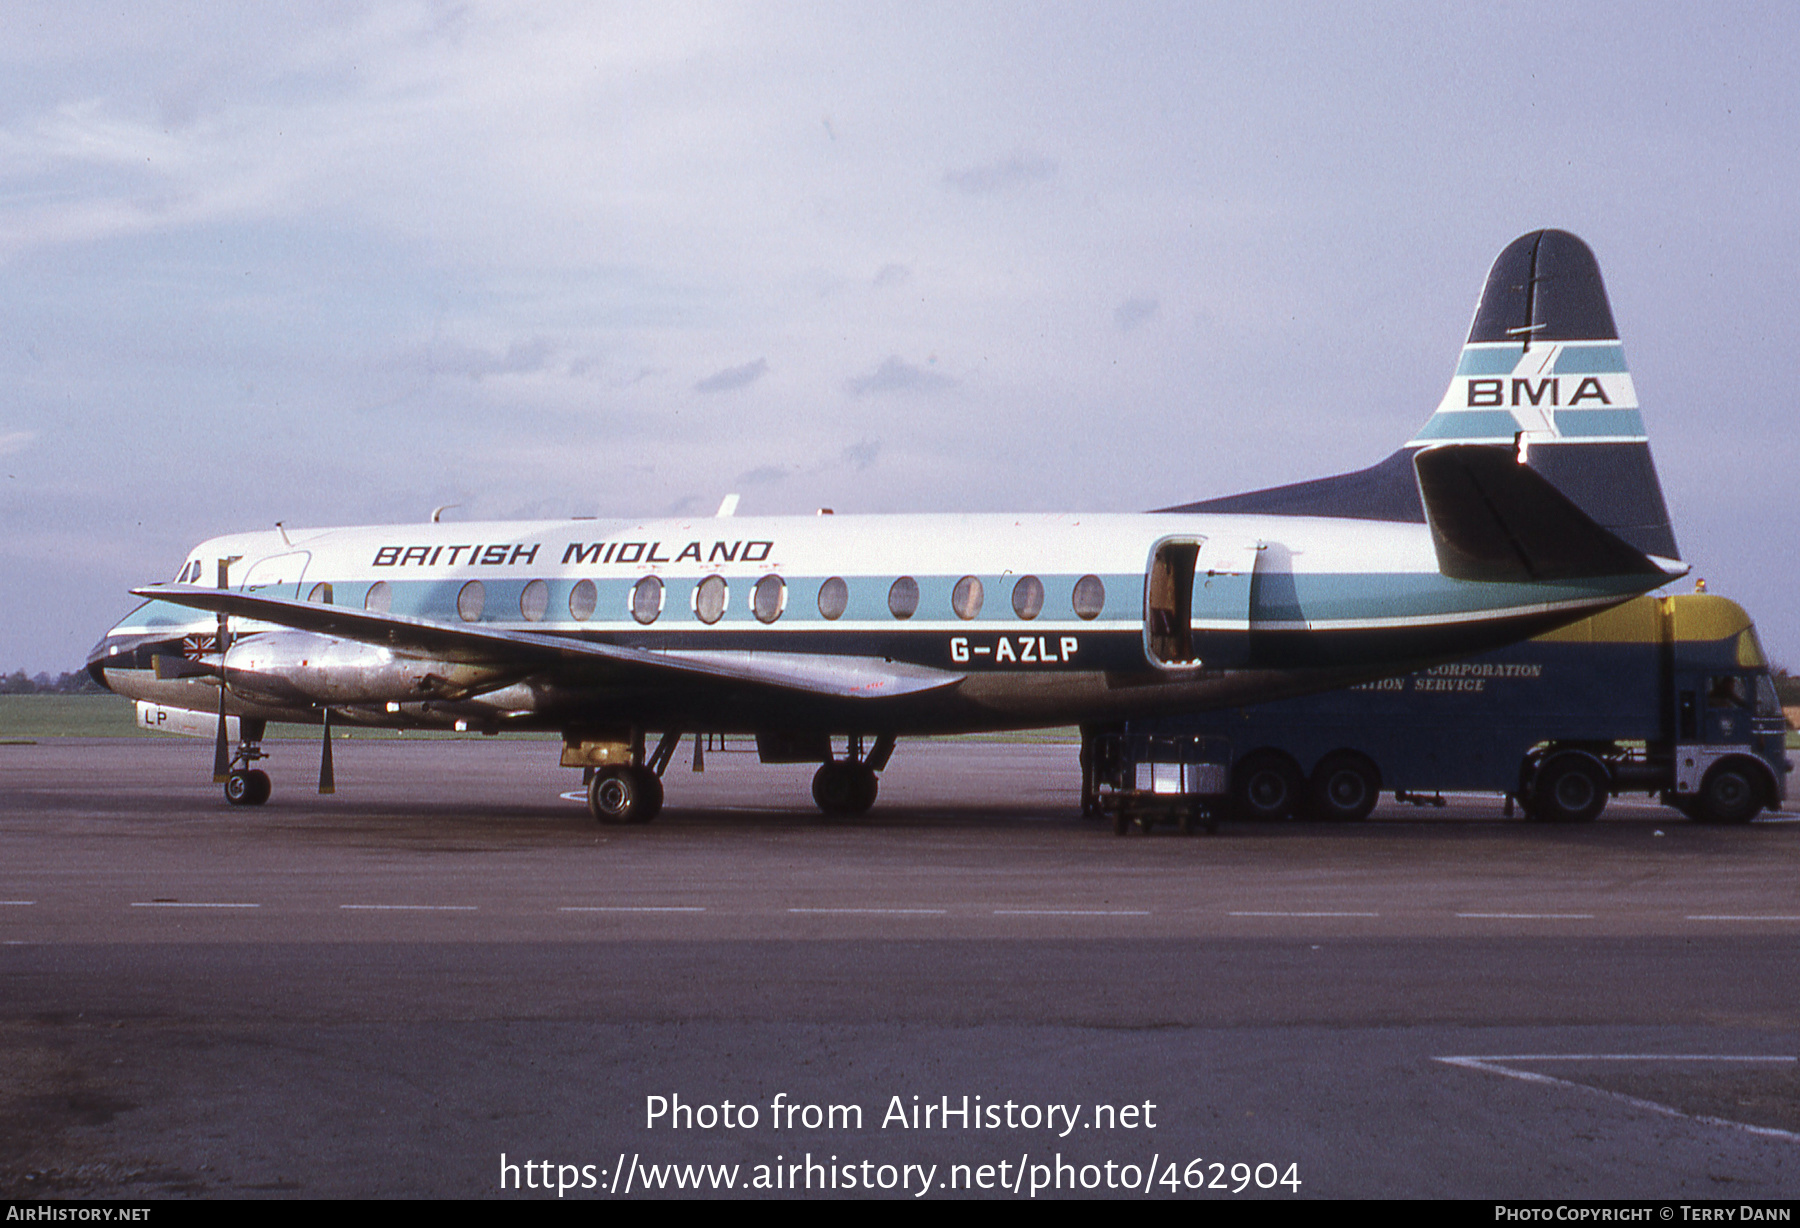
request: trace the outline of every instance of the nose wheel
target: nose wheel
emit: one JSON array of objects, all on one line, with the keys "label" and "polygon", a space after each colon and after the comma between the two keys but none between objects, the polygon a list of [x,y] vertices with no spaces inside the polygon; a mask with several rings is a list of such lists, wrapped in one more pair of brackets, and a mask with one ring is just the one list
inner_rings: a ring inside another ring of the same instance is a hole
[{"label": "nose wheel", "polygon": [[[221,777],[215,765],[215,783],[222,783],[226,801],[233,806],[257,806],[269,801],[272,789],[270,776],[253,765],[267,757],[260,744],[266,727],[264,720],[242,717],[240,728],[242,738],[226,764],[226,771]],[[224,752],[223,723],[221,719],[221,758]]]}]

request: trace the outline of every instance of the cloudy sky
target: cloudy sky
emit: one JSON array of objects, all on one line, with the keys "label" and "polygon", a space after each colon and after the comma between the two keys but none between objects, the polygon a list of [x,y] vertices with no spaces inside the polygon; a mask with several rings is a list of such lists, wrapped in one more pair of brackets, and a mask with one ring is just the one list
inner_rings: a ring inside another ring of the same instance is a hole
[{"label": "cloudy sky", "polygon": [[1777,659],[1799,669],[1791,366],[1800,317],[1798,12],[1790,5],[1281,6],[1245,5],[782,5],[324,3],[286,7],[12,3],[0,19],[0,669],[68,670],[130,605],[129,585],[169,577],[193,541],[239,528],[418,520],[443,503],[459,518],[707,512],[734,490],[750,512],[1147,508],[1366,466],[1408,438],[1440,398],[1492,256],[1524,230],[1560,226],[1588,240],[1604,270],[1684,553],[1711,587],[1748,605]]}]

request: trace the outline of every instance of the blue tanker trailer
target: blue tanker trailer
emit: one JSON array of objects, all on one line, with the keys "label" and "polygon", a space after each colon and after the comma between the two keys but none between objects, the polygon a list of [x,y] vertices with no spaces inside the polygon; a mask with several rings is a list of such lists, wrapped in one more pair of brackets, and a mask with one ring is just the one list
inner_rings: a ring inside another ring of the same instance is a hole
[{"label": "blue tanker trailer", "polygon": [[[1121,816],[1155,814],[1155,793],[1192,811],[1256,820],[1304,817],[1350,821],[1365,819],[1384,790],[1401,801],[1438,802],[1444,792],[1494,792],[1539,821],[1582,822],[1597,818],[1611,796],[1642,791],[1702,823],[1739,824],[1783,805],[1790,762],[1785,754],[1787,724],[1753,622],[1741,606],[1717,595],[1645,596],[1552,633],[1476,657],[1331,692],[1255,705],[1084,730],[1084,809]],[[1228,763],[1229,774],[1161,771],[1146,758]],[[1191,781],[1208,795],[1168,796]]]}]

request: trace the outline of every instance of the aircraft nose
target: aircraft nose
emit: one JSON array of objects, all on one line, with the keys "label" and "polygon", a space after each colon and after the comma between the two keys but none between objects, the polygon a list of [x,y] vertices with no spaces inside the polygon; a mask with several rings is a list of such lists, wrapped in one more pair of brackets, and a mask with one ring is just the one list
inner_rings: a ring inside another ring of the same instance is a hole
[{"label": "aircraft nose", "polygon": [[90,651],[87,658],[86,669],[95,682],[106,689],[111,689],[104,672],[106,661],[119,650],[118,644],[109,636],[99,641]]}]

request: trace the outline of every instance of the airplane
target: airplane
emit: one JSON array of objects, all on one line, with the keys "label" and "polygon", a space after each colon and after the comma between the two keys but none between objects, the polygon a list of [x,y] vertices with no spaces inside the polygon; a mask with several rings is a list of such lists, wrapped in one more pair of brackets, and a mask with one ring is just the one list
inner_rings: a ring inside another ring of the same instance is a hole
[{"label": "airplane", "polygon": [[1492,265],[1447,393],[1422,429],[1383,461],[1353,473],[1140,513],[736,516],[733,495],[714,517],[425,524],[252,531],[213,538],[193,548],[170,581],[131,589],[146,601],[114,626],[89,654],[91,676],[168,725],[215,738],[215,778],[232,804],[259,805],[271,794],[261,743],[269,720],[323,725],[319,791],[332,792],[332,726],[559,732],[563,766],[583,768],[590,812],[603,823],[649,822],[662,807],[662,775],[683,735],[753,734],[762,762],[819,764],[811,792],[826,814],[866,813],[899,737],[1110,722],[1162,713],[1242,704],[1345,685],[1474,654],[1587,616],[1684,574],[1599,268],[1588,246],[1568,232],[1540,229],[1511,242]]}]

